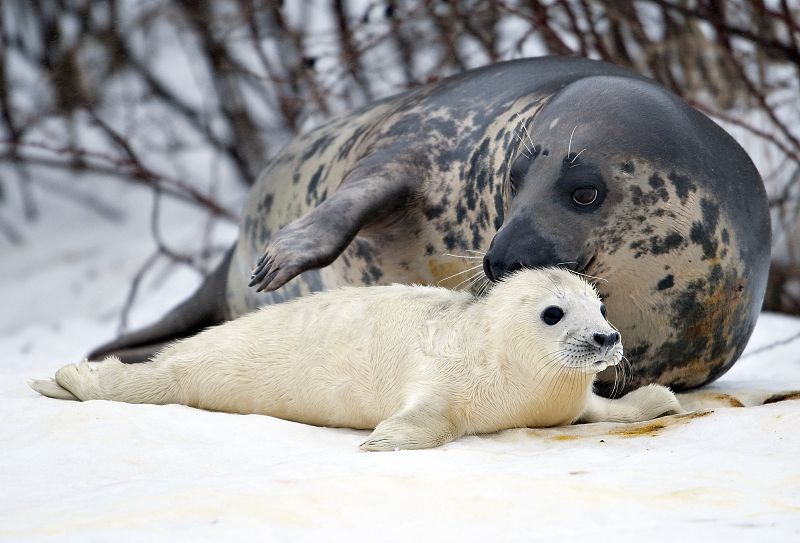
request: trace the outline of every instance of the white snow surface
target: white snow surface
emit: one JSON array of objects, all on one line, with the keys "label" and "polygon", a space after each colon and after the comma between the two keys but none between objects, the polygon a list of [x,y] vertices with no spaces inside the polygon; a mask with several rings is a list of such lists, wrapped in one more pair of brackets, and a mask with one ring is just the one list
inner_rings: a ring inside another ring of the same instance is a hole
[{"label": "white snow surface", "polygon": [[[112,225],[81,207],[39,193],[44,218],[25,230],[25,246],[0,245],[0,421],[0,541],[336,541],[340,540],[417,541],[677,541],[681,540],[800,541],[800,401],[783,401],[755,407],[722,407],[700,416],[678,416],[638,425],[601,424],[540,430],[512,430],[493,435],[468,437],[434,450],[363,454],[356,448],[368,432],[313,427],[263,416],[212,413],[181,406],[148,406],[99,401],[83,403],[47,399],[28,389],[27,379],[50,377],[59,366],[80,360],[88,349],[116,334],[117,315],[134,272],[154,248],[147,225],[148,195],[133,188],[118,187],[113,201],[131,211],[125,222]],[[800,341],[760,350],[800,332],[800,319],[764,313],[743,359],[709,390],[716,392],[800,390]],[[196,273],[161,271],[159,280],[147,280],[132,320],[138,325],[156,317],[196,287]],[[199,227],[196,215],[177,208],[164,215],[164,227],[176,247],[192,247]],[[217,228],[215,238],[227,242],[236,234],[233,227]]]}]

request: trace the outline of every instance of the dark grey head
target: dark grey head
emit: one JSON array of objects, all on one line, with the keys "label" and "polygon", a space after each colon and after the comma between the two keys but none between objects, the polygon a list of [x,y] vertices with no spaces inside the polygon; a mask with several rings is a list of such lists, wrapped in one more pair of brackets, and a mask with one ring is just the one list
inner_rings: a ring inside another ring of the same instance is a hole
[{"label": "dark grey head", "polygon": [[614,76],[595,76],[573,82],[553,96],[529,124],[529,149],[522,145],[513,159],[509,179],[512,200],[505,222],[494,238],[484,261],[486,276],[495,280],[518,268],[562,264],[573,270],[585,271],[598,249],[596,237],[598,225],[608,221],[629,188],[628,181],[636,177],[636,171],[660,169],[676,162],[691,162],[699,144],[691,120],[693,112],[687,105],[660,87],[646,81]]}]

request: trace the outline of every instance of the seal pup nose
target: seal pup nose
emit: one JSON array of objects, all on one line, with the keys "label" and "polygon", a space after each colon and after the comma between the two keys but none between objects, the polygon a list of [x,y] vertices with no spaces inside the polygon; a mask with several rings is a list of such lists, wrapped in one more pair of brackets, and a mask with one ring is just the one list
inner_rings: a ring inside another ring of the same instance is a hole
[{"label": "seal pup nose", "polygon": [[595,333],[593,336],[594,341],[601,346],[606,346],[604,345],[612,346],[616,344],[619,340],[620,336],[618,332],[611,332],[613,333],[605,334]]}]

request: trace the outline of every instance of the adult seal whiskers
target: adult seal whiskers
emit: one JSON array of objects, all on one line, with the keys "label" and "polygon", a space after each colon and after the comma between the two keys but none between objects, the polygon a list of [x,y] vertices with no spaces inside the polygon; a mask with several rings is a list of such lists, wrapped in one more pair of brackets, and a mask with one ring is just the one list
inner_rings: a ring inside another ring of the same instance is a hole
[{"label": "adult seal whiskers", "polygon": [[264,308],[166,347],[149,362],[127,366],[116,359],[69,365],[57,371],[55,380],[34,381],[32,388],[48,396],[85,400],[100,399],[137,403],[180,404],[226,412],[263,414],[315,425],[375,429],[361,448],[376,451],[435,447],[467,434],[488,433],[510,428],[564,425],[578,420],[635,422],[682,410],[671,391],[655,384],[634,391],[615,401],[592,394],[595,373],[620,362],[623,353],[619,334],[605,319],[605,309],[594,288],[569,271],[557,270],[521,270],[508,276],[483,297],[441,288],[402,285],[339,289]]},{"label": "adult seal whiskers", "polygon": [[[656,83],[612,64],[575,58],[540,58],[509,61],[467,72],[391,98],[329,122],[295,140],[274,158],[252,189],[245,206],[238,242],[197,293],[154,325],[121,338],[93,352],[92,359],[115,353],[126,361],[144,360],[165,342],[246,313],[257,307],[340,286],[408,283],[474,286],[470,270],[480,272],[480,260],[447,256],[486,253],[483,265],[487,278],[496,280],[519,268],[560,264],[608,280],[598,284],[611,316],[625,338],[632,370],[624,390],[656,381],[680,389],[703,385],[724,373],[740,355],[754,327],[764,295],[769,264],[770,230],[766,194],[758,173],[742,148],[716,124]],[[608,395],[614,377],[606,372],[597,384]]]}]

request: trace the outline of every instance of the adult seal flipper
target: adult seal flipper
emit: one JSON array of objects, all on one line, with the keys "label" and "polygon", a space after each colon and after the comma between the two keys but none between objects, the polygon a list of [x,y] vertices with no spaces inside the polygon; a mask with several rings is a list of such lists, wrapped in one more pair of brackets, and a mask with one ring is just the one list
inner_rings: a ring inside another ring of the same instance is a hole
[{"label": "adult seal flipper", "polygon": [[233,249],[229,249],[220,263],[195,292],[186,300],[178,305],[156,322],[143,328],[121,336],[112,341],[98,347],[86,355],[89,360],[99,360],[111,355],[117,356],[123,363],[134,363],[143,362],[149,359],[168,343],[177,339],[188,337],[208,327],[227,320],[224,305],[227,278]]},{"label": "adult seal flipper", "polygon": [[251,276],[248,286],[255,287],[257,291],[275,291],[303,272],[327,266],[339,257],[360,231],[384,220],[389,216],[407,207],[415,188],[405,164],[396,161],[397,151],[390,148],[375,151],[365,159],[358,162],[332,195],[307,214],[280,229],[271,239]]}]

